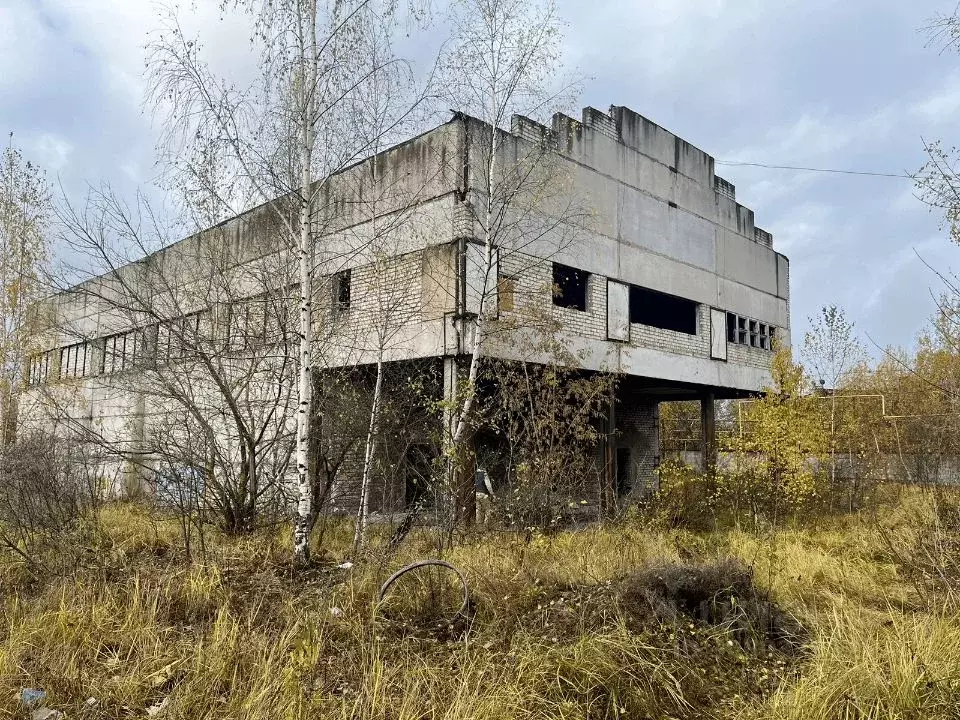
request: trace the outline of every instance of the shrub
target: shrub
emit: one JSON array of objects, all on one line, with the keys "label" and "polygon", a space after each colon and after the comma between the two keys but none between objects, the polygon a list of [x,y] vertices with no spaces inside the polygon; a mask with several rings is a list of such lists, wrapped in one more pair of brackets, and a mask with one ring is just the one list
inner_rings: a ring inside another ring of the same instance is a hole
[{"label": "shrub", "polygon": [[905,578],[909,580],[920,599],[934,607],[940,607],[946,602],[955,606],[960,605],[960,494],[956,489],[937,486],[931,490],[923,492],[921,502],[906,507],[906,516],[900,526],[880,527],[880,533],[885,549],[885,555],[897,565]]},{"label": "shrub", "polygon": [[494,361],[486,370],[486,379],[497,388],[483,399],[483,420],[493,431],[491,461],[503,469],[503,486],[498,493],[498,510],[504,525],[520,528],[555,529],[578,515],[576,510],[598,495],[601,467],[594,461],[593,452],[602,438],[599,426],[609,400],[614,378],[601,374],[589,376],[558,366],[530,366]]},{"label": "shrub", "polygon": [[656,516],[671,527],[707,528],[715,524],[723,498],[717,476],[704,473],[678,460],[667,460],[661,464],[657,471],[659,479],[659,491],[650,503]]},{"label": "shrub", "polygon": [[41,433],[35,433],[23,437],[5,448],[0,458],[0,553],[12,555],[16,561],[23,562],[34,576],[48,572],[59,573],[77,565],[94,532],[93,512],[98,504],[101,490],[95,462],[81,445]]}]

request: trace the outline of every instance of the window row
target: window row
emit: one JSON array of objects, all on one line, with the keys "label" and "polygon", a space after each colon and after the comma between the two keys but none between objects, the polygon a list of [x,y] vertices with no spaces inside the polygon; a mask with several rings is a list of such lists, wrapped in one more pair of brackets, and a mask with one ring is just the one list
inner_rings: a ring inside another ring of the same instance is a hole
[{"label": "window row", "polygon": [[48,381],[55,368],[57,379],[86,376],[90,373],[89,362],[90,364],[89,343],[83,342],[57,349],[49,350],[29,357],[27,364],[27,372],[26,377],[28,385],[37,385]]},{"label": "window row", "polygon": [[774,326],[753,319],[728,312],[727,317],[727,340],[731,343],[769,350],[774,348],[776,330]]},{"label": "window row", "polygon": [[[685,298],[634,285],[624,287],[624,292],[629,288],[628,308],[629,322],[696,336],[698,330],[698,303]],[[583,312],[587,309],[590,272],[553,262],[553,305]],[[776,329],[773,325],[732,313],[727,313],[727,342],[768,350],[774,350]],[[627,284],[617,283],[621,287]]]},{"label": "window row", "polygon": [[27,381],[29,385],[37,385],[49,381],[54,368],[53,361],[55,352],[58,360],[55,377],[59,379],[80,378],[93,375],[114,373],[131,368],[143,362],[146,347],[145,336],[146,331],[142,329],[114,335],[94,341],[77,343],[61,348],[34,355],[29,359]]},{"label": "window row", "polygon": [[30,357],[28,361],[28,369],[27,376],[28,384],[33,385],[37,385],[48,381],[52,363],[53,349]]},{"label": "window row", "polygon": [[284,300],[268,296],[258,296],[224,308],[226,322],[220,331],[215,330],[210,310],[194,312],[181,317],[91,341],[78,343],[32,356],[28,360],[27,381],[29,385],[36,385],[49,381],[54,370],[56,379],[76,378],[121,372],[132,368],[170,362],[196,353],[202,342],[216,342],[229,351],[245,350],[266,345],[280,338],[285,321],[279,316],[287,310]]},{"label": "window row", "polygon": [[[630,284],[629,289],[629,322],[692,335],[697,335],[698,303],[681,297]],[[587,303],[589,272],[553,262],[553,304],[560,307],[581,311],[587,311]]]}]

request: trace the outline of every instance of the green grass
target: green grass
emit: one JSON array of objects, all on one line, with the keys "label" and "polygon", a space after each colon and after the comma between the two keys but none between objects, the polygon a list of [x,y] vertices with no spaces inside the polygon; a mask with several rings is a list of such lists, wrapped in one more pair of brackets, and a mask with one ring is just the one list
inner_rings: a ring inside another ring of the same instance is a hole
[{"label": "green grass", "polygon": [[[327,563],[295,576],[289,568],[286,527],[242,539],[211,535],[206,564],[185,564],[175,524],[156,520],[134,505],[104,508],[98,563],[67,576],[36,583],[8,563],[0,569],[0,717],[25,717],[16,697],[23,686],[46,689],[50,706],[77,718],[144,718],[148,708],[166,700],[164,718],[544,719],[549,718],[953,718],[960,689],[960,622],[952,606],[920,598],[886,549],[873,517],[845,517],[808,529],[794,527],[761,537],[735,529],[698,533],[666,530],[635,520],[529,540],[506,533],[471,536],[445,557],[467,575],[474,601],[473,622],[412,627],[375,615],[373,600],[382,580],[406,561],[435,555],[428,533],[409,537],[395,557],[374,556],[345,572],[334,565],[350,551],[350,527],[335,525],[327,535]],[[687,617],[671,623],[637,611],[638,598],[625,598],[625,578],[639,570],[679,563],[710,563],[731,556],[752,566],[756,585],[803,622],[810,632],[806,648],[798,653],[743,649],[732,631]],[[886,523],[916,522],[924,498],[910,496],[914,512],[892,507],[883,511]]]}]

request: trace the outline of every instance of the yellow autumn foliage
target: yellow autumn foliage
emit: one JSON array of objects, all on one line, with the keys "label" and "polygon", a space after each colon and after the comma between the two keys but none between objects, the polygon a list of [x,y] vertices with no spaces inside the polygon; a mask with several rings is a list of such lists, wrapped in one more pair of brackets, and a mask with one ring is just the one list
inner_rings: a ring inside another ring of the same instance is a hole
[{"label": "yellow autumn foliage", "polygon": [[736,452],[736,466],[734,471],[723,476],[722,483],[735,485],[729,491],[739,494],[755,513],[763,512],[772,516],[799,509],[816,499],[824,490],[824,459],[829,449],[829,439],[814,398],[805,393],[803,369],[793,362],[788,351],[781,350],[774,357],[771,370],[773,382],[762,397],[746,406],[744,421],[749,430],[735,436],[732,449]]}]

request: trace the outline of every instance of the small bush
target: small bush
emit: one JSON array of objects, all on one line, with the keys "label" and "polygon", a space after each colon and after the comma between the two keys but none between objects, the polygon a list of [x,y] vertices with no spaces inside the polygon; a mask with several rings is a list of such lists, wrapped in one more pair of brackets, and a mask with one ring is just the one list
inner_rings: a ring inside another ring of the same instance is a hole
[{"label": "small bush", "polygon": [[708,528],[714,525],[723,499],[716,476],[703,473],[678,460],[667,460],[661,464],[657,471],[659,479],[659,491],[650,503],[655,515],[671,527]]},{"label": "small bush", "polygon": [[909,579],[921,600],[930,605],[939,606],[945,601],[955,606],[960,605],[960,493],[953,489],[938,486],[923,494],[920,503],[908,507],[902,522],[897,526],[879,528],[886,556],[896,564],[905,577]]},{"label": "small bush", "polygon": [[728,470],[705,473],[678,460],[666,460],[658,469],[660,490],[648,504],[655,517],[671,528],[683,527],[696,530],[714,529],[721,525],[744,521],[756,530],[790,520],[808,521],[821,518],[828,513],[833,506],[813,473],[802,487],[786,486],[772,477],[768,468],[739,457],[737,464]]},{"label": "small bush", "polygon": [[60,573],[76,566],[91,543],[95,534],[93,515],[100,498],[99,482],[93,471],[95,466],[82,447],[45,434],[38,433],[24,437],[6,448],[0,458],[0,552],[25,565],[31,574]]}]

